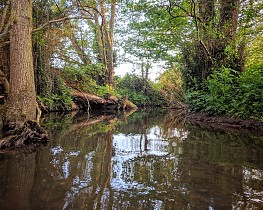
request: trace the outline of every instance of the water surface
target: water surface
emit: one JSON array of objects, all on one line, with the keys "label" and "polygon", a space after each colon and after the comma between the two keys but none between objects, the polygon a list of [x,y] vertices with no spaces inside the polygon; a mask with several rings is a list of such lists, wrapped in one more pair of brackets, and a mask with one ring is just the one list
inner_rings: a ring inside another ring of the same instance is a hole
[{"label": "water surface", "polygon": [[34,153],[12,155],[0,154],[0,209],[33,209],[53,210],[68,209],[263,209],[263,138],[247,135],[229,134],[222,132],[210,130],[187,124],[183,117],[178,117],[176,113],[152,110],[145,111],[141,110],[134,113],[130,116],[95,116],[82,115],[78,117],[73,117],[69,115],[48,117],[43,123],[51,134],[51,140],[48,146]]}]

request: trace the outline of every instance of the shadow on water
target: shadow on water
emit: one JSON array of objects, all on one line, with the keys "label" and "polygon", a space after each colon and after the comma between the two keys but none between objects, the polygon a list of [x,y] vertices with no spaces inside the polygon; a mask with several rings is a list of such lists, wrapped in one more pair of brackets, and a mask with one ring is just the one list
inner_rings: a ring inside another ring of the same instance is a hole
[{"label": "shadow on water", "polygon": [[79,115],[49,116],[43,121],[43,125],[50,131],[51,140],[48,147],[29,155],[21,154],[14,155],[0,154],[0,209],[120,209],[263,209],[263,138],[244,135],[237,135],[204,129],[186,123],[185,118],[178,113],[161,110],[140,110],[129,116],[97,115]]}]

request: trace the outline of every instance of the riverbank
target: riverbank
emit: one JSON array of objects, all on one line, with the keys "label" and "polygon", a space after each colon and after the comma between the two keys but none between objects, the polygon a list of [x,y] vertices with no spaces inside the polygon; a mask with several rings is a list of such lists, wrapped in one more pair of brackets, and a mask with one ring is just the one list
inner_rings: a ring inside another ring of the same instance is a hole
[{"label": "riverbank", "polygon": [[254,120],[238,118],[239,117],[219,116],[212,116],[206,113],[190,113],[186,115],[186,119],[191,123],[200,125],[202,127],[208,127],[229,132],[232,132],[244,134],[251,134],[259,136],[263,136],[263,122],[259,122]]}]

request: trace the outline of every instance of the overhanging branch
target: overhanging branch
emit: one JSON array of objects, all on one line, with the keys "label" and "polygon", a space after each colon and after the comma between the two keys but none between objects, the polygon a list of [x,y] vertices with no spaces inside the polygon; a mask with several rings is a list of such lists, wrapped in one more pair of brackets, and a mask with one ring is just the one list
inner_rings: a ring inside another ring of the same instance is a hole
[{"label": "overhanging branch", "polygon": [[62,18],[51,20],[45,23],[41,26],[32,30],[32,34],[33,33],[37,32],[43,29],[47,26],[51,24],[60,22],[64,22],[68,20],[77,19],[83,19],[83,17],[64,17]]}]

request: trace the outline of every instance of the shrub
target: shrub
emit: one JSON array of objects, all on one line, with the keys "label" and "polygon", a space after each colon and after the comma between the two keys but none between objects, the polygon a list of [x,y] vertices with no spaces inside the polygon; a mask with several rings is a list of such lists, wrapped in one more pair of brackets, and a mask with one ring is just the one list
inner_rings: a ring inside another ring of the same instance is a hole
[{"label": "shrub", "polygon": [[263,64],[257,64],[252,66],[242,73],[239,79],[239,91],[238,106],[236,106],[237,110],[233,110],[241,116],[247,117],[263,120],[263,111],[262,113],[263,107]]},{"label": "shrub", "polygon": [[96,88],[101,81],[102,83],[102,67],[99,65],[87,65],[89,66],[74,67],[70,66],[63,69],[63,76],[66,82],[70,85],[80,89],[81,91],[92,93],[96,91]]},{"label": "shrub", "polygon": [[128,74],[123,77],[124,78],[119,78],[117,82],[117,91],[120,95],[124,96],[124,95],[128,96],[129,100],[138,106],[160,106],[165,104],[165,101],[160,90],[158,85],[150,81],[137,76],[133,74]]},{"label": "shrub", "polygon": [[47,95],[43,97],[38,96],[38,99],[50,110],[61,110],[59,109],[66,110],[71,109],[71,106],[73,102],[72,100],[71,93],[71,89],[66,86],[65,86],[64,82],[61,78],[57,77],[56,77],[54,81],[54,87],[52,93]]},{"label": "shrub", "polygon": [[213,74],[208,77],[206,81],[207,90],[205,94],[205,100],[204,100],[206,104],[204,110],[206,112],[213,114],[224,114],[228,113],[231,108],[232,104],[230,102],[234,100],[235,99],[237,95],[238,87],[237,78],[238,80],[237,74],[238,73],[233,70],[228,68],[223,68],[216,70]]},{"label": "shrub", "polygon": [[187,91],[186,98],[187,98],[188,106],[191,111],[203,111],[214,115],[227,114],[233,115],[245,118],[250,118],[259,120],[263,121],[263,115],[262,111],[263,107],[263,64],[258,64],[252,66],[242,73],[238,73],[231,69],[227,68],[221,68],[216,70],[209,76],[205,82],[205,88],[201,90],[195,90],[191,89]]},{"label": "shrub", "polygon": [[116,96],[119,98],[122,96],[117,92],[116,91],[113,87],[111,87],[108,85],[104,86],[96,85],[94,87],[93,93],[99,96],[103,96],[102,97],[108,94]]}]

